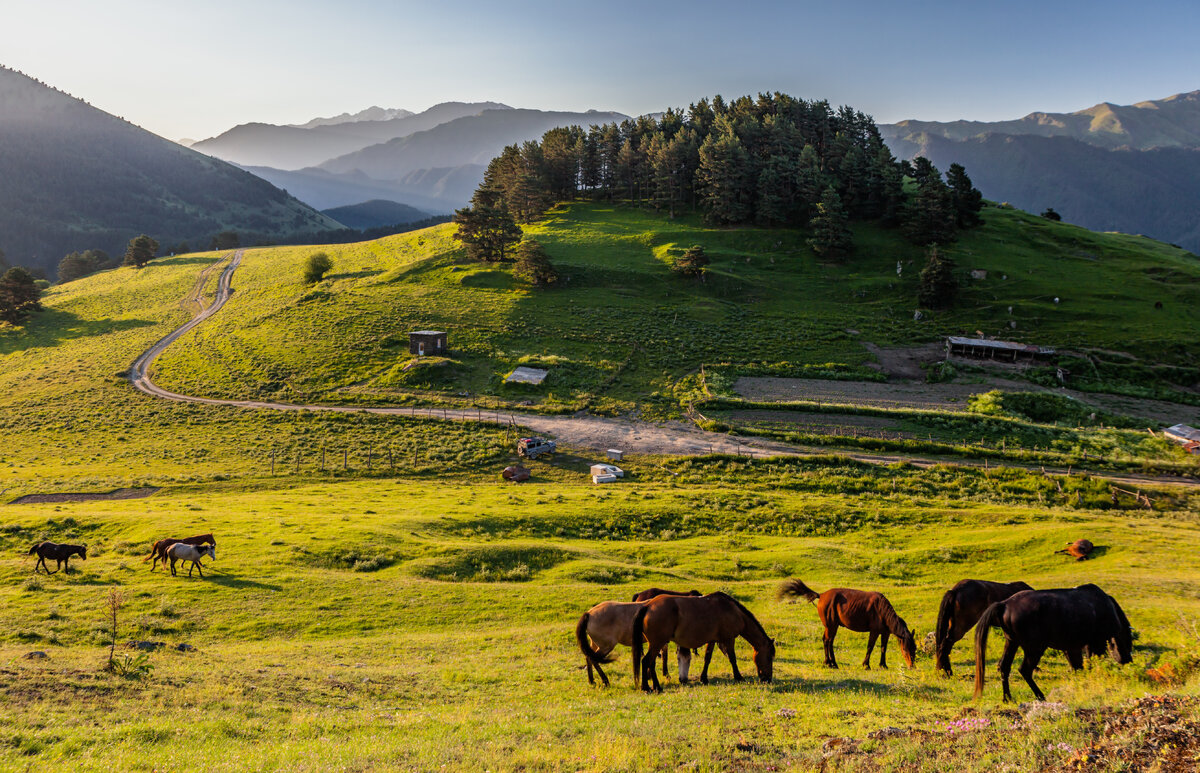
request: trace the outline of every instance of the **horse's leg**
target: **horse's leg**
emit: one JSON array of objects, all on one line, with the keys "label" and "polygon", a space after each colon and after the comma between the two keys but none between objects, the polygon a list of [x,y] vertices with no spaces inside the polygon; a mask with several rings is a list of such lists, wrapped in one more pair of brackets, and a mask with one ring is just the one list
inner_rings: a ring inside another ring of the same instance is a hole
[{"label": "horse's leg", "polygon": [[1071,649],[1065,650],[1065,654],[1072,669],[1077,671],[1083,669],[1083,651],[1080,647]]},{"label": "horse's leg", "polygon": [[889,642],[890,632],[885,631],[881,634],[880,653],[880,661],[879,666],[883,669],[887,669],[886,658],[887,647]]},{"label": "horse's leg", "polygon": [[707,646],[705,651],[704,662],[701,677],[701,683],[705,685],[709,684],[708,675],[708,670],[714,650],[714,643],[710,642]]},{"label": "horse's leg", "polygon": [[202,569],[203,563],[198,561],[194,563],[201,578],[204,577]]},{"label": "horse's leg", "polygon": [[172,577],[177,576],[176,569],[176,560],[173,555],[170,558],[170,568]]},{"label": "horse's leg", "polygon": [[728,657],[733,673],[733,677],[735,682],[743,681],[744,677],[740,673],[737,665],[734,645],[736,640],[730,640],[727,642],[722,642],[722,649]]},{"label": "horse's leg", "polygon": [[1002,653],[998,666],[999,672],[1002,680],[1003,690],[1003,700],[1006,702],[1011,701],[1010,680],[1010,675],[1012,666],[1018,647],[1018,643],[1014,640],[1006,637],[1005,647]]},{"label": "horse's leg", "polygon": [[41,566],[44,568],[47,574],[50,574],[48,568],[45,564],[45,558],[39,554],[38,559],[35,563],[35,574],[38,573],[38,567]]},{"label": "horse's leg", "polygon": [[70,556],[67,556],[63,561],[63,566],[66,573],[70,573],[69,564],[69,560]]},{"label": "horse's leg", "polygon": [[689,673],[692,656],[692,652],[689,648],[681,647],[677,647],[677,652],[679,679],[681,684],[687,684],[689,681]]},{"label": "horse's leg", "polygon": [[862,664],[865,670],[870,670],[870,658],[878,637],[878,633],[874,632],[870,632],[865,656]]},{"label": "horse's leg", "polygon": [[1025,648],[1025,655],[1019,670],[1021,674],[1039,701],[1045,701],[1045,697],[1034,681],[1033,674],[1036,669],[1046,648],[1036,649]]},{"label": "horse's leg", "polygon": [[834,649],[834,640],[836,635],[837,623],[833,622],[832,624],[827,624],[825,628],[824,637],[825,663],[826,666],[834,669],[838,668],[836,661]]},{"label": "horse's leg", "polygon": [[[605,687],[609,687],[609,681],[599,662],[593,664],[590,659],[587,659],[589,683],[594,684],[592,676],[592,672],[593,666]],[[595,647],[599,660],[605,660],[614,647],[610,645],[607,648],[603,647]]]},{"label": "horse's leg", "polygon": [[662,674],[665,678],[669,676],[668,670],[669,644],[665,644],[660,653],[662,664]]},{"label": "horse's leg", "polygon": [[[661,694],[663,690],[657,674],[656,661],[656,657],[648,657],[643,659],[643,689],[648,692],[652,690]],[[650,652],[656,652],[658,648],[648,648]]]}]

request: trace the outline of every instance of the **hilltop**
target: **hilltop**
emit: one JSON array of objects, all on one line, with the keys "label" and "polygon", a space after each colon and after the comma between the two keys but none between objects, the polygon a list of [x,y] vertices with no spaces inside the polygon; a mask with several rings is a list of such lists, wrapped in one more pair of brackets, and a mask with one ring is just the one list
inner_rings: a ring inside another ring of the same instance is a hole
[{"label": "hilltop", "polygon": [[41,268],[52,274],[59,260],[68,252],[97,248],[119,256],[130,238],[145,232],[167,247],[183,241],[198,247],[223,230],[235,230],[248,240],[334,230],[340,225],[263,180],[233,166],[179,146],[13,70],[0,68],[0,247],[11,262]]}]

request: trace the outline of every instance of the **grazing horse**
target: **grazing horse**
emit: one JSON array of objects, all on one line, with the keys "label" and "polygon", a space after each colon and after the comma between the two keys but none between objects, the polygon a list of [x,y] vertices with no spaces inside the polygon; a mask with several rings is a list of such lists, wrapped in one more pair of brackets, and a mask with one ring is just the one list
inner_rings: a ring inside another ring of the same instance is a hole
[{"label": "grazing horse", "polygon": [[[576,639],[586,660],[589,683],[594,684],[593,668],[598,674],[604,685],[609,687],[609,681],[601,666],[614,660],[608,656],[617,644],[632,646],[632,625],[634,616],[644,600],[659,595],[675,595],[668,591],[652,588],[636,595],[633,602],[606,601],[596,605],[582,615],[576,626]],[[691,656],[681,651],[680,656],[682,673],[686,681],[686,669],[682,665]],[[666,673],[666,646],[661,650],[664,661],[664,676]],[[698,591],[691,591],[694,595],[699,596]],[[589,643],[589,635],[593,646]]]},{"label": "grazing horse", "polygon": [[[39,566],[43,567],[48,575],[55,573],[65,567],[69,573],[69,558],[73,555],[79,555],[82,560],[86,560],[86,546],[60,544],[44,541],[31,547],[28,554],[37,554],[38,558],[34,570],[36,574]],[[56,571],[51,573],[46,562],[47,558],[56,560]]]},{"label": "grazing horse", "polygon": [[1019,671],[1039,701],[1046,699],[1032,676],[1047,648],[1064,651],[1073,670],[1082,669],[1084,650],[1094,656],[1108,651],[1110,641],[1115,641],[1118,663],[1131,663],[1132,635],[1130,624],[1119,604],[1095,584],[1087,584],[1075,588],[1020,592],[989,607],[979,621],[976,636],[975,699],[982,695],[988,633],[992,626],[998,626],[1005,635],[1005,646],[999,665],[1003,686],[1003,701],[1012,700],[1009,684],[1011,668],[1018,646],[1025,654]]},{"label": "grazing horse", "polygon": [[825,628],[824,637],[825,666],[838,668],[834,652],[834,640],[839,625],[856,632],[866,632],[870,634],[863,667],[869,670],[871,654],[878,638],[882,636],[879,667],[887,669],[886,654],[889,636],[895,634],[908,667],[912,667],[915,661],[916,647],[914,635],[883,594],[844,588],[833,588],[819,594],[809,588],[799,579],[786,582],[779,590],[779,595],[799,596],[817,604],[817,613]]},{"label": "grazing horse", "polygon": [[1087,559],[1094,549],[1093,543],[1086,539],[1079,539],[1066,545],[1065,549],[1055,551],[1055,554],[1064,554],[1074,557],[1078,562]]},{"label": "grazing horse", "polygon": [[1032,590],[1031,586],[1021,581],[1009,583],[967,579],[959,582],[944,594],[940,605],[935,633],[935,647],[937,668],[948,676],[952,673],[949,657],[952,646],[966,635],[992,603],[1004,600],[1021,590]]},{"label": "grazing horse", "polygon": [[199,570],[201,578],[203,576],[201,560],[206,555],[215,560],[215,546],[209,545],[194,546],[179,541],[166,549],[166,556],[170,563],[171,576],[176,576],[176,561],[191,561],[188,577],[192,575],[193,569]]},{"label": "grazing horse", "polygon": [[[685,593],[654,587],[633,595],[632,602],[643,602],[662,595],[673,595],[698,597],[702,595],[698,590],[692,590]],[[664,646],[661,652],[662,662],[662,676],[669,676],[668,669],[668,647]],[[690,662],[691,652],[685,648],[679,651],[677,655],[681,662],[686,661]],[[687,681],[685,673],[683,681]]]},{"label": "grazing horse", "polygon": [[169,538],[160,540],[154,543],[151,553],[142,562],[153,560],[151,570],[153,573],[160,560],[165,568],[167,563],[167,549],[172,545],[179,543],[194,545],[211,544],[215,549],[216,543],[212,533],[198,535],[182,539]]},{"label": "grazing horse", "polygon": [[[652,689],[663,692],[654,667],[654,657],[642,658],[644,635],[649,653],[656,653],[669,642],[674,642],[681,648],[696,649],[706,645],[706,657],[701,682],[707,684],[707,672],[714,644],[718,643],[730,662],[736,682],[743,679],[737,667],[734,649],[736,639],[740,636],[748,641],[754,649],[754,660],[760,681],[770,682],[773,674],[773,662],[776,650],[775,643],[751,612],[733,597],[720,591],[700,597],[680,596],[660,596],[644,603],[634,617],[632,634],[634,675],[636,684],[648,693]],[[687,675],[685,661],[680,660],[681,679]]]}]

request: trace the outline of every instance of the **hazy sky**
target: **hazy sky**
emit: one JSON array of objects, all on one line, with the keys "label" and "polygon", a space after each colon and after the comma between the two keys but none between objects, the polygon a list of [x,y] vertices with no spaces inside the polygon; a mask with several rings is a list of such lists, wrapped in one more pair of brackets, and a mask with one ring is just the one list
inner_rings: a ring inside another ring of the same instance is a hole
[{"label": "hazy sky", "polygon": [[374,105],[420,110],[438,102],[495,100],[519,107],[551,109],[613,109],[633,115],[687,104],[703,96],[779,91],[853,106],[886,123],[906,118],[992,120],[1018,117],[1034,110],[1070,111],[1102,101],[1128,103],[1200,88],[1200,4],[1192,0],[1112,2],[933,0],[796,0],[545,2],[538,0],[413,2],[378,0],[197,0],[0,0],[0,61],[166,137],[206,138],[243,122],[295,123]]}]

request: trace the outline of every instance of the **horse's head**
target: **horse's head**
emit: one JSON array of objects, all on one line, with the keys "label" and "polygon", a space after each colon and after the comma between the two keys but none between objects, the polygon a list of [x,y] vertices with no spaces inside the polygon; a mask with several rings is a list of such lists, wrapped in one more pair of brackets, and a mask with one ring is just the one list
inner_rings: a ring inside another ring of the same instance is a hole
[{"label": "horse's head", "polygon": [[77,551],[79,556],[80,556],[81,560],[86,560],[87,556],[86,554],[88,546],[84,545],[79,547]]},{"label": "horse's head", "polygon": [[773,677],[773,661],[776,653],[775,640],[768,637],[766,644],[760,649],[755,649],[754,654],[754,660],[759,679],[763,682],[771,682]]},{"label": "horse's head", "polygon": [[1117,618],[1115,635],[1110,638],[1114,645],[1115,653],[1110,650],[1110,655],[1115,654],[1115,658],[1119,664],[1126,664],[1132,662],[1132,649],[1133,643],[1132,628],[1123,610],[1113,597],[1108,596]]},{"label": "horse's head", "polygon": [[207,545],[206,548],[207,553],[211,559],[215,561],[215,545]]},{"label": "horse's head", "polygon": [[902,654],[908,667],[912,668],[915,663],[916,653],[917,649],[916,644],[916,633],[905,627],[898,637]]},{"label": "horse's head", "polygon": [[703,595],[700,591],[694,589],[689,591],[687,595],[693,597],[699,597]]}]

